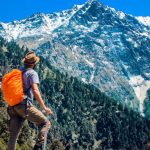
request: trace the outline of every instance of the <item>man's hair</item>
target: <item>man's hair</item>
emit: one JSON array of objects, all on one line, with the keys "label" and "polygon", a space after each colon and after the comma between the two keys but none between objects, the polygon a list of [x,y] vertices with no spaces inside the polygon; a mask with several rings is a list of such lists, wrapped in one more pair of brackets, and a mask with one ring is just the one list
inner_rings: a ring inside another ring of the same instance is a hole
[{"label": "man's hair", "polygon": [[24,64],[25,68],[30,68],[34,66],[35,64],[30,65],[32,64]]}]

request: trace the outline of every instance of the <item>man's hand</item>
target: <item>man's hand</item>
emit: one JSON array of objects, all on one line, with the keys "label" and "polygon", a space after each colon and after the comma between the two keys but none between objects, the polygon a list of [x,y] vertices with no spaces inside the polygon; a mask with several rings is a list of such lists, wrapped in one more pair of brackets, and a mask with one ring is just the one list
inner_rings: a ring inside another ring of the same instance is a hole
[{"label": "man's hand", "polygon": [[53,113],[51,109],[47,107],[45,108],[44,109],[48,115],[52,115]]}]

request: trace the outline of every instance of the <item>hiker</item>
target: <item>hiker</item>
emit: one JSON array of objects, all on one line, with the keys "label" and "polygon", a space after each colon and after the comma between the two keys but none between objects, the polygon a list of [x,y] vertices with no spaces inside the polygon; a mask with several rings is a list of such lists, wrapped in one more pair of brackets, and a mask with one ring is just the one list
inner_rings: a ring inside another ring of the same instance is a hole
[{"label": "hiker", "polygon": [[24,91],[27,98],[26,98],[20,103],[14,106],[9,106],[8,109],[8,113],[10,117],[10,121],[9,126],[10,135],[8,143],[8,150],[15,150],[16,141],[18,137],[20,130],[22,127],[23,123],[25,120],[26,119],[37,125],[39,129],[39,133],[38,134],[36,143],[33,149],[34,150],[41,150],[46,139],[45,137],[47,137],[48,129],[49,129],[51,124],[50,123],[46,116],[37,108],[33,105],[33,98],[34,96],[44,111],[49,115],[53,114],[52,113],[51,109],[47,107],[46,106],[44,103],[42,98],[38,87],[39,83],[39,78],[37,73],[34,69],[37,64],[39,61],[40,60],[33,51],[31,51],[26,54],[26,55],[22,60],[24,64],[24,68],[21,70],[23,75]]}]

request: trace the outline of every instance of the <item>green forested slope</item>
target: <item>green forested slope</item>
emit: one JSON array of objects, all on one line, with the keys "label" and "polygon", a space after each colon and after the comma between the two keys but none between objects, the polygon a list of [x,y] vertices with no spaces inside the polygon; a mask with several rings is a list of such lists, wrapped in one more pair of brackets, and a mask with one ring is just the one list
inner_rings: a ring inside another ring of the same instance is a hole
[{"label": "green forested slope", "polygon": [[[106,150],[110,149],[117,150],[144,150],[144,143],[150,140],[150,122],[142,117],[136,112],[128,108],[124,105],[108,97],[92,85],[88,85],[82,82],[75,78],[71,77],[67,74],[61,73],[50,65],[48,61],[44,60],[41,56],[41,60],[37,69],[41,82],[40,88],[44,98],[47,104],[53,109],[54,115],[49,117],[52,123],[52,127],[49,132],[48,141],[48,149],[63,149],[63,147],[68,150],[73,149],[77,150],[84,149],[95,150],[93,149],[102,150]],[[0,68],[2,75],[8,70],[12,68],[17,67],[21,65],[20,61],[26,51],[24,48],[20,49],[14,42],[8,43],[1,39],[0,40],[0,54],[1,64]],[[35,139],[35,127],[31,124],[26,123],[20,136],[18,142],[18,149],[28,149],[33,146],[30,145]],[[4,150],[8,139],[8,129],[7,122],[6,107],[3,102],[1,97],[0,106],[0,147],[3,147]]]}]

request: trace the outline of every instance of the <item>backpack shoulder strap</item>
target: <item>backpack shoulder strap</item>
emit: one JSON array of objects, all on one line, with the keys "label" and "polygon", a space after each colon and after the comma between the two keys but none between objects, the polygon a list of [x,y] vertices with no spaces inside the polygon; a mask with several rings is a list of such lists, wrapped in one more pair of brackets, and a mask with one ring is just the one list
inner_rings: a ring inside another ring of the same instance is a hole
[{"label": "backpack shoulder strap", "polygon": [[[23,87],[25,95],[26,95],[31,88],[33,86],[30,85],[28,89],[25,90]],[[24,73],[30,69],[26,69],[22,71],[22,77]],[[23,81],[23,86],[24,84],[24,79]]]}]

